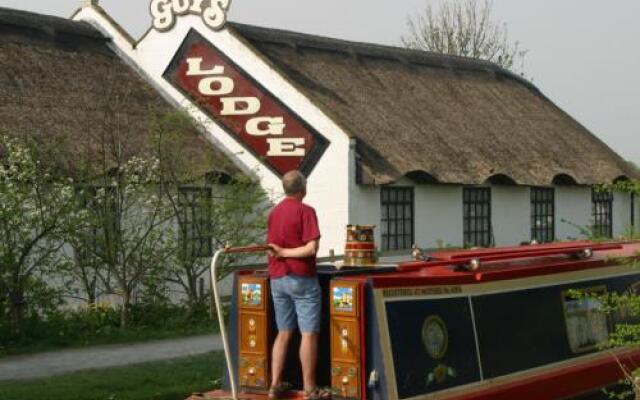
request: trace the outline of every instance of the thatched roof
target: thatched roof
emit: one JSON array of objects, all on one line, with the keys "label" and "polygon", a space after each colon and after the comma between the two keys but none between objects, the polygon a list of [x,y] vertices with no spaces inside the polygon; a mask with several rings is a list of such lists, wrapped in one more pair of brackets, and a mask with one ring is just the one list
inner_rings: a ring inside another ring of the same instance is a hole
[{"label": "thatched roof", "polygon": [[382,184],[407,176],[419,182],[478,184],[489,181],[530,185],[549,185],[553,183],[569,183],[588,184],[609,183],[620,177],[639,177],[625,161],[594,135],[555,105],[529,82],[489,62],[392,47],[350,42],[232,23],[231,28],[358,142],[360,182]]},{"label": "thatched roof", "polygon": [[[89,24],[60,18],[0,8],[0,133],[16,136],[24,135],[34,138],[52,150],[51,161],[68,173],[77,174],[88,160],[91,172],[97,173],[113,167],[118,160],[125,160],[132,156],[150,154],[154,145],[153,139],[159,119],[170,119],[169,125],[178,130],[175,119],[167,116],[176,110],[131,67],[124,63],[110,47],[109,39]],[[180,128],[182,154],[176,154],[176,159],[189,160],[189,168],[183,165],[182,178],[198,177],[213,170],[224,171],[234,175],[237,171],[226,158],[200,134],[191,121]],[[101,156],[103,148],[108,148],[106,158]],[[175,145],[176,138],[170,138]]]}]

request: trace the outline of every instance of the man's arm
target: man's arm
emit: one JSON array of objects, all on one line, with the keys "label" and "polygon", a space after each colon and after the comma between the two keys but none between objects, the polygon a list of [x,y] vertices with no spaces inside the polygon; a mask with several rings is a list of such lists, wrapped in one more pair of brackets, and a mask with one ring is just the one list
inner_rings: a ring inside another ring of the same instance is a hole
[{"label": "man's arm", "polygon": [[304,258],[311,257],[315,256],[318,251],[319,247],[319,238],[308,242],[303,246],[296,248],[292,248],[288,249],[282,248],[274,244],[269,244],[272,250],[270,253],[273,256],[279,258]]}]

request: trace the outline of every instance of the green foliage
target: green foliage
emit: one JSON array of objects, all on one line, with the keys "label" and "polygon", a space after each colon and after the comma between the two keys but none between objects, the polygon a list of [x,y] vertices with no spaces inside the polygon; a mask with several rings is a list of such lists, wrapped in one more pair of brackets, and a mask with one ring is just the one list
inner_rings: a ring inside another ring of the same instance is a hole
[{"label": "green foliage", "polygon": [[224,366],[221,353],[212,353],[181,359],[148,363],[133,366],[114,368],[97,371],[92,371],[27,381],[10,381],[0,382],[0,391],[3,400],[41,399],[46,400],[183,400],[192,393],[208,391],[219,388]]},{"label": "green foliage", "polygon": [[[157,156],[160,161],[160,177],[165,196],[172,209],[172,225],[164,227],[171,256],[168,260],[165,279],[182,287],[187,296],[189,303],[195,306],[205,302],[209,295],[199,290],[198,282],[209,271],[210,257],[206,250],[208,240],[214,251],[227,245],[240,246],[264,241],[266,222],[265,216],[268,203],[264,192],[256,181],[240,174],[231,176],[224,171],[233,171],[235,167],[228,165],[228,159],[212,152],[200,152],[197,157],[174,157],[176,153],[180,154],[188,150],[193,136],[199,134],[194,130],[192,118],[182,113],[174,112],[156,116],[151,122]],[[229,266],[246,261],[246,257],[227,257],[219,278],[224,278],[230,271]],[[185,243],[184,237],[195,237],[203,239]]]},{"label": "green foliage", "polygon": [[53,307],[40,314],[30,314],[26,318],[21,336],[13,336],[8,328],[0,323],[0,355],[39,351],[50,349],[136,341],[213,333],[217,329],[215,324],[210,321],[207,308],[203,306],[194,308],[166,303],[135,303],[130,306],[130,327],[124,331],[120,326],[121,306],[98,303],[75,310]]},{"label": "green foliage", "polygon": [[640,194],[640,181],[634,180],[621,180],[617,182],[612,184],[607,184],[595,186],[597,191],[606,192],[616,191],[626,193],[631,193]]},{"label": "green foliage", "polygon": [[61,250],[64,243],[63,232],[74,225],[79,216],[73,206],[74,188],[72,179],[64,179],[54,176],[38,159],[37,149],[32,141],[1,136],[4,155],[0,160],[0,238],[0,308],[2,312],[0,316],[15,334],[19,335],[25,315],[39,312],[39,306],[54,300],[54,292],[43,286],[44,275],[57,272],[61,262]]},{"label": "green foliage", "polygon": [[[620,293],[616,292],[604,293],[600,291],[578,290],[570,290],[568,294],[573,298],[597,301],[599,305],[599,311],[607,315],[612,328],[607,341],[598,345],[600,349],[609,349],[635,347],[640,346],[640,293],[635,289],[630,288],[627,292]],[[637,392],[639,388],[640,369],[636,368],[631,369],[619,364],[625,375],[624,384],[614,390],[607,391],[609,398],[618,399],[625,399]],[[634,268],[640,268],[640,251],[634,257],[610,261],[619,261],[622,265],[627,264]]]},{"label": "green foliage", "polygon": [[[47,150],[27,137],[18,139],[2,137],[0,160],[0,341],[6,348],[28,344],[35,348],[35,343],[69,345],[105,341],[151,330],[173,331],[209,323],[206,311],[209,292],[199,286],[209,267],[210,255],[187,252],[184,240],[187,224],[192,231],[194,219],[197,238],[210,238],[214,249],[230,244],[245,245],[263,241],[267,200],[264,192],[255,181],[244,176],[234,176],[237,171],[215,148],[201,148],[208,145],[194,126],[193,121],[183,113],[163,113],[150,116],[150,135],[133,138],[121,135],[119,129],[103,129],[101,137],[86,136],[86,151],[79,151],[75,163],[77,180],[63,178],[61,170],[47,169],[48,161],[57,154],[54,142]],[[211,198],[191,209],[180,202],[180,189],[183,185],[211,190]],[[184,290],[187,307],[169,305],[169,283],[178,283]],[[122,306],[107,310],[95,309],[98,300],[107,294],[120,297]],[[68,298],[84,301],[90,309],[83,311],[68,311],[60,308]],[[227,257],[223,278],[232,263],[243,262],[247,259]],[[115,314],[120,312],[119,332],[115,331]],[[162,326],[145,317],[166,323]]]},{"label": "green foliage", "polygon": [[163,229],[171,218],[170,208],[165,197],[157,186],[160,179],[159,160],[152,158],[142,158],[134,156],[120,164],[114,173],[101,177],[101,185],[95,188],[95,194],[91,199],[91,211],[96,229],[101,233],[94,236],[95,245],[89,249],[91,253],[103,267],[114,283],[114,292],[122,298],[121,328],[125,328],[129,323],[129,306],[132,300],[132,293],[147,283],[154,284],[163,274],[163,268],[172,250],[167,245],[167,237]]},{"label": "green foliage", "polygon": [[[600,236],[592,226],[581,226],[563,218],[559,220],[573,227],[578,231],[580,236],[589,240],[597,243],[602,242],[610,242],[612,238]],[[626,228],[624,233],[616,239],[623,240],[640,240],[640,230],[631,226]]]}]

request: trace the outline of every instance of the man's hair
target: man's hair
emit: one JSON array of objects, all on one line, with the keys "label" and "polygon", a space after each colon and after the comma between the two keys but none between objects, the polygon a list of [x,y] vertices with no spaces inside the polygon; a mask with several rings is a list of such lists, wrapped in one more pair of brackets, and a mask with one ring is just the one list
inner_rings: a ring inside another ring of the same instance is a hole
[{"label": "man's hair", "polygon": [[300,193],[306,192],[306,178],[299,170],[293,170],[288,172],[283,176],[282,181],[283,188],[286,195],[292,195]]}]

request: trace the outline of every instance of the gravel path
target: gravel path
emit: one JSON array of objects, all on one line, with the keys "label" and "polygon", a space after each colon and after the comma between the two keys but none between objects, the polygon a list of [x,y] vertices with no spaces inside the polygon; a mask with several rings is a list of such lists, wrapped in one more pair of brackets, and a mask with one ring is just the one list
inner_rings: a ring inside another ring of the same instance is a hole
[{"label": "gravel path", "polygon": [[128,365],[153,361],[164,360],[201,354],[222,349],[222,341],[219,335],[207,335],[180,339],[149,342],[137,344],[111,345],[80,349],[76,349],[0,358],[0,380],[8,380],[38,378],[85,370]]}]

